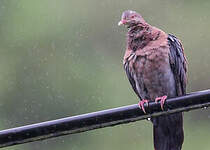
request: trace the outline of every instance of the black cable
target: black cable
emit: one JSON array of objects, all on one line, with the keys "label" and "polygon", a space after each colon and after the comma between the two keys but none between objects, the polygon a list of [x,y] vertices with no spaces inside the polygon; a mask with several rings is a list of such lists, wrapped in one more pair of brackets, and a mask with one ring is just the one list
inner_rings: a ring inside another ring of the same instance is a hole
[{"label": "black cable", "polygon": [[20,127],[4,130],[0,131],[0,147],[4,147],[19,144],[31,142],[50,138],[64,135],[78,133],[99,128],[102,128],[115,125],[132,122],[152,117],[173,113],[192,110],[192,109],[196,109],[210,106],[210,90],[201,91],[192,93],[184,96],[173,98],[167,99],[165,103],[166,110],[162,111],[159,103],[157,104],[154,102],[150,102],[148,107],[145,104],[145,110],[150,113],[145,114],[138,106],[137,104],[116,108],[95,112],[81,115],[54,120],[35,124],[28,125]]}]

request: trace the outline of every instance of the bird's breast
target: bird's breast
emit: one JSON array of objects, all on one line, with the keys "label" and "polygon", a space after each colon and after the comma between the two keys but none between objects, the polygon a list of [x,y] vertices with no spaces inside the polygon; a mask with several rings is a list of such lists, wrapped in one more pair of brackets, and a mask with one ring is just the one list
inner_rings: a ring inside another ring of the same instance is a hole
[{"label": "bird's breast", "polygon": [[[168,52],[169,54],[169,49],[166,48],[168,47],[160,47],[156,49],[151,49],[143,50],[140,52],[136,54],[135,59],[133,62],[132,67],[134,69],[133,71],[136,77],[137,86],[140,86],[139,89],[144,91],[140,91],[140,93],[144,93],[144,94],[143,95],[152,99],[156,98],[156,97],[165,95],[172,96],[175,94],[175,82],[173,74],[170,65]],[[146,90],[147,94],[143,92]],[[141,88],[144,87],[143,89]]]}]

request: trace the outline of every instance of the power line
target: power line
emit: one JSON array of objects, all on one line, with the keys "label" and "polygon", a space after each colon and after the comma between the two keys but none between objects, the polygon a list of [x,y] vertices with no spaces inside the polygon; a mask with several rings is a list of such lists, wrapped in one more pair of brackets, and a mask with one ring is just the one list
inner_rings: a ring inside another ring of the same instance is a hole
[{"label": "power line", "polygon": [[78,133],[105,127],[132,122],[145,119],[152,117],[174,113],[178,112],[189,111],[193,109],[197,109],[210,106],[210,90],[202,91],[196,92],[179,97],[167,99],[165,105],[166,111],[162,111],[159,103],[151,102],[150,101],[149,106],[145,106],[145,110],[149,113],[145,114],[140,108],[139,110],[138,104],[115,108],[86,114],[54,120],[35,124],[28,125],[24,126],[0,131],[0,147],[5,147],[25,143],[41,140],[64,135]]}]

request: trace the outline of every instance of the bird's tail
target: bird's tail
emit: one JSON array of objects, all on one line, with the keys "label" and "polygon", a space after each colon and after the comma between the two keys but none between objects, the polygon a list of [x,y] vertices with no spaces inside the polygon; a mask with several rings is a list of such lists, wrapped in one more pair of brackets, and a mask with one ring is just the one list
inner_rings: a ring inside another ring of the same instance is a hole
[{"label": "bird's tail", "polygon": [[183,124],[183,118],[182,113],[176,113],[174,114],[152,118],[153,126],[154,146],[155,150],[181,150],[184,139]]}]

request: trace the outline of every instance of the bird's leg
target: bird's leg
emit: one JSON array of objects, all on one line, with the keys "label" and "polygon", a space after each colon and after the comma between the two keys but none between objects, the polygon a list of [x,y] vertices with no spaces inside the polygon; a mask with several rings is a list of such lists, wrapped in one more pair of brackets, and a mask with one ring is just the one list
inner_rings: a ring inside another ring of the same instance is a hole
[{"label": "bird's leg", "polygon": [[145,108],[144,107],[144,103],[146,103],[148,107],[148,100],[144,99],[140,101],[139,100],[138,106],[139,104],[139,109],[140,107],[145,114],[146,114]]},{"label": "bird's leg", "polygon": [[167,98],[167,96],[165,95],[161,97],[157,97],[155,100],[156,104],[159,100],[161,104],[161,109],[164,110],[164,106],[163,108],[165,102]]}]

